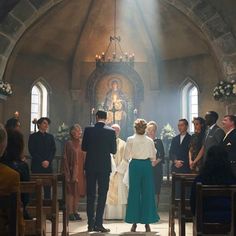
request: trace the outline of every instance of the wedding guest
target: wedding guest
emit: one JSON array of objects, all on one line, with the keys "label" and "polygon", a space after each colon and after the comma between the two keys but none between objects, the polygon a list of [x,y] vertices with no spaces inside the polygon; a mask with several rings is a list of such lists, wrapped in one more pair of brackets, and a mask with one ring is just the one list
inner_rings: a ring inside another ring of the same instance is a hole
[{"label": "wedding guest", "polygon": [[153,140],[145,135],[147,123],[144,119],[138,119],[134,122],[135,134],[127,138],[126,146],[125,151],[125,156],[127,160],[131,160],[129,167],[129,187],[127,208],[126,213],[125,222],[133,224],[131,228],[131,232],[136,232],[137,223],[145,224],[146,232],[150,232],[151,230],[149,224],[159,221],[159,215],[157,214],[157,210],[155,202],[155,198],[152,166],[156,165],[158,161],[156,159],[156,151]]},{"label": "wedding guest", "polygon": [[[8,130],[8,139],[5,158],[4,156],[3,161],[3,162],[11,168],[18,172],[20,176],[20,181],[29,181],[30,179],[30,174],[28,165],[23,154],[24,148],[24,144],[23,135],[17,130]],[[29,194],[25,193],[21,193],[21,199],[23,206],[23,210],[24,218],[27,219],[31,219],[31,218],[26,208],[29,201]]]},{"label": "wedding guest", "polygon": [[231,165],[232,170],[235,176],[236,176],[236,116],[234,115],[226,115],[223,120],[222,122],[224,130],[225,130],[226,134],[223,140],[222,141],[221,145],[224,147],[228,154],[229,161]]},{"label": "wedding guest", "polygon": [[172,172],[181,173],[190,173],[189,162],[188,153],[189,155],[189,148],[191,136],[187,131],[188,129],[188,121],[185,119],[180,119],[178,123],[178,125],[179,135],[175,136],[172,140],[169,153],[170,155],[170,160],[172,160]]},{"label": "wedding guest", "polygon": [[147,136],[154,140],[155,147],[157,151],[156,156],[157,163],[153,167],[154,186],[156,195],[157,195],[157,204],[159,203],[161,187],[163,180],[163,166],[165,154],[164,151],[164,147],[162,141],[162,140],[157,138],[157,131],[158,127],[155,121],[149,121],[147,125]]},{"label": "wedding guest", "polygon": [[[233,175],[228,158],[227,153],[223,147],[218,145],[219,146],[211,146],[208,151],[205,162],[204,162],[199,174],[195,179],[191,191],[190,202],[191,208],[193,215],[195,215],[196,207],[196,185],[198,182],[207,185],[229,185],[236,184],[236,180]],[[231,204],[230,199],[219,197],[209,197],[209,199],[205,199],[203,203],[203,208],[204,218],[206,222],[231,223]]]},{"label": "wedding guest", "polygon": [[193,119],[194,129],[194,133],[191,137],[190,143],[189,154],[189,165],[192,173],[196,173],[199,172],[200,169],[202,164],[202,157],[203,157],[200,151],[202,147],[204,139],[206,126],[205,125],[205,120],[201,117],[197,117]]},{"label": "wedding guest", "polygon": [[[39,131],[34,133],[29,136],[28,147],[32,160],[31,165],[31,169],[32,173],[38,173],[45,174],[52,173],[52,162],[55,155],[56,149],[55,141],[53,135],[47,133],[48,128],[50,123],[51,123],[50,119],[46,117],[41,117],[37,122],[37,124]],[[45,185],[44,190],[44,198],[49,199],[51,198],[51,188]]]},{"label": "wedding guest", "polygon": [[63,164],[66,181],[67,197],[67,207],[69,215],[69,220],[71,221],[78,220],[82,220],[80,216],[77,212],[77,209],[80,198],[85,196],[85,183],[84,168],[85,154],[81,148],[81,140],[82,130],[79,124],[74,124],[70,129],[70,134],[71,140],[67,141],[65,145],[64,152],[64,157]]},{"label": "wedding guest", "polygon": [[128,162],[125,158],[124,154],[126,142],[119,138],[120,130],[120,126],[117,124],[113,124],[111,127],[115,130],[116,136],[117,150],[116,154],[112,155],[112,160],[114,164],[114,169],[111,174],[110,177],[109,188],[107,196],[106,208],[105,211],[105,219],[124,219],[126,210],[127,199],[128,195],[128,191],[127,186],[123,183],[124,175],[128,167]]},{"label": "wedding guest", "polygon": [[[20,178],[19,173],[18,173],[14,170],[2,162],[4,153],[7,146],[7,133],[3,125],[1,123],[0,125],[0,196],[10,195],[12,193],[18,193],[18,197],[19,196],[20,190]],[[6,221],[9,221],[8,217],[4,211],[3,213],[0,209],[0,229],[1,235],[9,235],[9,229],[5,226],[9,223]],[[19,235],[22,236],[24,235],[24,223],[22,213],[20,207],[18,215],[19,219],[18,223],[19,229]],[[20,202],[20,199],[17,200]]]},{"label": "wedding guest", "polygon": [[12,129],[15,130],[20,130],[20,123],[19,119],[15,118],[15,117],[8,119],[5,125],[5,127],[7,131]]}]

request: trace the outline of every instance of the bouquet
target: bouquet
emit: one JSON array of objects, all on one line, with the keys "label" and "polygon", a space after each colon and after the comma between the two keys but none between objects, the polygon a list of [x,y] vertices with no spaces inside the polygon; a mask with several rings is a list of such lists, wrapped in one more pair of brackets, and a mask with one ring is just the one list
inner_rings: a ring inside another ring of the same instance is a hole
[{"label": "bouquet", "polygon": [[0,94],[4,95],[9,96],[13,93],[12,90],[11,85],[8,83],[1,80],[0,81]]},{"label": "bouquet", "polygon": [[161,138],[162,140],[166,140],[166,141],[170,140],[176,135],[174,130],[168,122],[163,128],[161,132]]},{"label": "bouquet", "polygon": [[69,128],[63,121],[62,125],[59,125],[57,135],[56,133],[55,138],[59,141],[63,143],[68,140],[69,140],[70,137]]},{"label": "bouquet", "polygon": [[236,97],[236,82],[234,80],[230,81],[226,81],[222,80],[223,81],[220,81],[214,89],[213,92],[213,96],[215,100],[220,100],[227,99],[231,97]]}]

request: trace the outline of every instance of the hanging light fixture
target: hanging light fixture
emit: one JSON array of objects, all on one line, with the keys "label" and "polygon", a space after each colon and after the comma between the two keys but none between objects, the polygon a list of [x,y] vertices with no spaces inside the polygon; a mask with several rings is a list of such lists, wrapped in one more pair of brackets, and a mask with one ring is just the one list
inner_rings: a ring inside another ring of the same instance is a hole
[{"label": "hanging light fixture", "polygon": [[129,54],[126,52],[124,53],[121,46],[121,37],[116,35],[116,0],[114,0],[114,35],[112,36],[110,36],[110,41],[108,46],[106,50],[100,54],[96,54],[95,59],[97,68],[98,67],[102,66],[108,63],[126,64],[132,66],[134,66],[135,53]]}]

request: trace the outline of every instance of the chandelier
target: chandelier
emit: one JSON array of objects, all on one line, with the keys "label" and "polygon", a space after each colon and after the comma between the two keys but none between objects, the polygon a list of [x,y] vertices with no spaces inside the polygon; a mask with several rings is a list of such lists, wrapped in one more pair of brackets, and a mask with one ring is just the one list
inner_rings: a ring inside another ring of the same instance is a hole
[{"label": "chandelier", "polygon": [[95,58],[96,64],[97,67],[104,66],[102,65],[113,63],[121,64],[125,64],[130,66],[134,66],[134,64],[135,54],[133,53],[130,54],[127,52],[124,53],[121,46],[121,37],[116,35],[116,0],[114,0],[114,32],[113,36],[110,36],[109,43],[109,44],[106,50],[100,54],[96,54]]}]

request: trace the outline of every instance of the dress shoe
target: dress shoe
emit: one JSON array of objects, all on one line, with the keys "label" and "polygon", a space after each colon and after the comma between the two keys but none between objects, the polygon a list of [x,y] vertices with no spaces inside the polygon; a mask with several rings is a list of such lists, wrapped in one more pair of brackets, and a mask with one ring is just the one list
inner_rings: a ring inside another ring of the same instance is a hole
[{"label": "dress shoe", "polygon": [[110,229],[107,229],[102,226],[94,226],[94,229],[93,230],[97,232],[107,233],[110,232]]},{"label": "dress shoe", "polygon": [[88,232],[90,232],[94,231],[94,227],[92,226],[88,226]]},{"label": "dress shoe", "polygon": [[146,233],[147,232],[151,232],[151,230],[149,224],[145,224]]},{"label": "dress shoe", "polygon": [[78,213],[75,213],[74,216],[76,220],[81,221],[82,219]]},{"label": "dress shoe", "polygon": [[133,224],[131,228],[131,232],[136,232],[137,224]]}]

